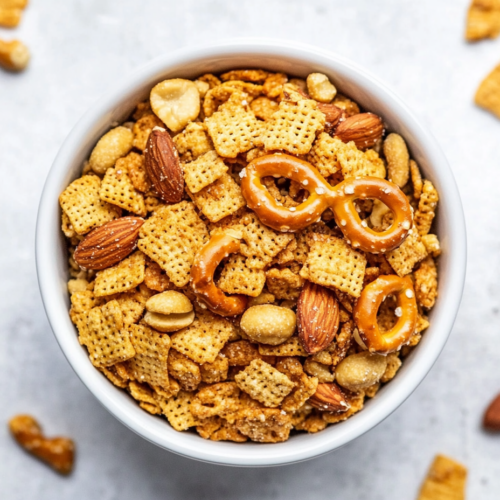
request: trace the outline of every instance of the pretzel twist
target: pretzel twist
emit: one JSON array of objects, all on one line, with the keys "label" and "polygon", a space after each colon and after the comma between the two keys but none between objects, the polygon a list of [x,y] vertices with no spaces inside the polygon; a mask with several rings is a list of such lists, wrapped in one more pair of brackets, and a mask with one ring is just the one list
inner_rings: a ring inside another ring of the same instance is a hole
[{"label": "pretzel twist", "polygon": [[[324,210],[331,207],[337,224],[350,244],[354,247],[372,253],[386,252],[399,246],[407,236],[412,224],[412,214],[410,205],[405,195],[395,184],[380,178],[367,177],[348,179],[332,187],[311,164],[292,156],[281,154],[275,154],[257,158],[246,167],[241,186],[242,193],[248,205],[265,225],[282,232],[296,232],[319,220]],[[287,208],[279,205],[262,183],[261,179],[266,176],[285,177],[297,182],[310,193],[309,198],[297,207]],[[386,231],[377,232],[370,228],[361,220],[354,204],[355,199],[377,199],[384,203],[394,213],[394,222]]]},{"label": "pretzel twist", "polygon": [[[395,275],[385,275],[379,277],[364,288],[354,308],[353,316],[361,338],[369,351],[384,354],[396,351],[407,342],[415,331],[417,319],[417,306],[412,282],[409,277],[402,278]],[[398,320],[392,329],[382,332],[377,324],[377,313],[383,301],[392,294],[397,296],[397,312]]]},{"label": "pretzel twist", "polygon": [[192,285],[197,298],[213,312],[222,316],[235,316],[243,313],[246,308],[248,301],[248,297],[241,295],[237,295],[227,296],[215,285],[213,277],[217,267],[222,260],[230,254],[238,251],[240,247],[240,240],[232,235],[224,233],[212,236],[210,240],[196,255],[191,271]]}]

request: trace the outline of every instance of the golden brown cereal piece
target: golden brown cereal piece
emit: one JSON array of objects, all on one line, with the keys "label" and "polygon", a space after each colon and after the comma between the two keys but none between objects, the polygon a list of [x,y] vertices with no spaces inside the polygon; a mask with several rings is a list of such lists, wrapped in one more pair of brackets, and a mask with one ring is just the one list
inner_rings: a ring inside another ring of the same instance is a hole
[{"label": "golden brown cereal piece", "polygon": [[419,493],[418,500],[465,500],[465,491],[467,475],[467,469],[462,465],[448,457],[441,455],[437,455],[434,460]]},{"label": "golden brown cereal piece", "polygon": [[345,96],[341,94],[337,94],[333,101],[333,104],[345,111],[347,116],[348,117],[352,116],[356,114],[361,113],[359,107],[356,103]]},{"label": "golden brown cereal piece", "polygon": [[386,371],[387,365],[387,358],[385,356],[364,351],[359,353],[353,354],[347,357],[336,366],[335,371],[335,378],[337,383],[344,388],[351,391],[356,392],[367,388],[379,381]]},{"label": "golden brown cereal piece", "polygon": [[245,442],[249,439],[239,432],[235,425],[227,422],[223,421],[222,427],[215,431],[210,437],[211,440],[216,441],[224,441]]},{"label": "golden brown cereal piece", "polygon": [[346,420],[354,414],[358,412],[363,408],[365,395],[364,391],[353,393],[349,393],[344,391],[349,408],[346,412],[338,413],[322,412],[322,416],[324,421],[330,424],[337,423]]},{"label": "golden brown cereal piece", "polygon": [[82,235],[97,227],[99,227],[112,220],[120,216],[121,210],[117,207],[101,201],[99,197],[99,193],[101,185],[101,180],[96,175],[86,175],[72,182],[62,193],[59,198],[61,207],[68,217],[70,222],[76,233]]},{"label": "golden brown cereal piece", "polygon": [[281,344],[276,346],[267,345],[259,344],[259,353],[264,356],[308,356],[307,352],[305,351],[299,338],[294,336],[289,339]]},{"label": "golden brown cereal piece", "polygon": [[219,78],[212,74],[207,73],[199,77],[198,80],[203,81],[201,82],[206,82],[209,84],[210,88],[213,88],[221,84],[221,80]]},{"label": "golden brown cereal piece", "polygon": [[180,353],[175,349],[171,349],[168,358],[168,374],[178,381],[182,389],[188,391],[195,391],[201,381],[200,367],[187,357]]},{"label": "golden brown cereal piece", "polygon": [[481,83],[475,94],[475,103],[500,118],[500,64],[493,69],[493,70]]},{"label": "golden brown cereal piece", "polygon": [[281,402],[292,390],[294,386],[293,382],[286,376],[267,363],[261,360],[254,360],[246,368],[235,376],[235,380],[239,388],[261,403],[268,407],[278,406]]},{"label": "golden brown cereal piece", "polygon": [[223,176],[227,172],[228,168],[222,159],[217,154],[215,151],[209,151],[195,160],[183,165],[184,177],[187,188],[193,193],[197,193]]},{"label": "golden brown cereal piece", "polygon": [[203,419],[217,416],[227,418],[230,422],[234,421],[234,417],[240,406],[239,399],[240,390],[235,382],[224,382],[211,385],[200,389],[193,400],[190,408],[192,413],[196,418]]},{"label": "golden brown cereal piece", "polygon": [[165,206],[165,203],[155,195],[150,191],[145,197],[145,203],[146,209],[148,213],[154,213],[160,208]]},{"label": "golden brown cereal piece", "polygon": [[204,312],[198,312],[195,321],[188,327],[183,330],[172,335],[172,347],[184,354],[199,364],[214,362],[219,352],[232,334],[234,327],[231,322],[217,315],[206,311]]},{"label": "golden brown cereal piece", "polygon": [[167,335],[163,335],[143,325],[130,325],[127,329],[131,341],[136,353],[134,357],[128,361],[127,370],[130,374],[132,378],[142,383],[146,382],[151,385],[160,387],[168,390],[169,386],[169,382],[167,366],[167,362],[170,346],[170,339]]},{"label": "golden brown cereal piece", "polygon": [[311,249],[304,266],[300,273],[302,277],[320,285],[330,287],[334,287],[355,297],[359,297],[363,286],[363,280],[365,272],[366,262],[364,255],[354,250],[342,239],[330,236],[313,233],[310,244]]},{"label": "golden brown cereal piece", "polygon": [[376,383],[366,389],[365,390],[365,396],[369,398],[373,398],[378,392],[381,386],[381,383],[379,382],[377,383]]},{"label": "golden brown cereal piece", "polygon": [[190,427],[196,426],[200,424],[200,421],[191,413],[190,408],[195,395],[194,393],[190,392],[180,391],[179,393],[168,400],[160,402],[160,405],[163,413],[173,428],[178,431],[182,431],[186,430]]},{"label": "golden brown cereal piece", "polygon": [[307,358],[304,364],[304,371],[313,377],[316,377],[320,383],[326,383],[333,382],[335,378],[334,374],[330,371],[330,366],[322,364],[310,358]]},{"label": "golden brown cereal piece", "polygon": [[[230,81],[223,85],[218,86],[211,89],[207,92],[203,102],[203,111],[206,118],[212,117],[213,114],[225,103],[229,102],[228,106],[247,109],[248,102],[251,100],[249,93],[239,88],[239,84],[248,85],[254,87],[252,84],[246,84],[243,82]],[[256,96],[260,91],[255,93]],[[257,88],[262,89],[258,85]]]},{"label": "golden brown cereal piece", "polygon": [[0,3],[0,27],[12,28],[16,27],[20,23],[22,15],[22,8],[16,8],[5,6],[5,7]]},{"label": "golden brown cereal piece", "polygon": [[275,101],[263,96],[262,96],[255,99],[250,103],[250,107],[256,117],[261,119],[265,121],[270,119],[273,115],[279,108],[279,104]]},{"label": "golden brown cereal piece", "polygon": [[131,130],[126,127],[120,126],[111,130],[101,137],[94,148],[90,156],[89,164],[93,171],[98,174],[104,174],[108,168],[113,167],[118,159],[127,155],[132,148],[133,144],[133,134]]},{"label": "golden brown cereal piece", "polygon": [[123,389],[128,387],[129,383],[128,379],[122,378],[116,370],[115,365],[112,365],[108,367],[101,367],[100,370],[114,385]]},{"label": "golden brown cereal piece", "polygon": [[306,99],[295,103],[286,101],[282,101],[279,108],[265,124],[261,139],[266,151],[275,150],[283,150],[295,155],[308,154],[317,135],[324,129],[325,123],[325,115],[317,110],[315,101]]},{"label": "golden brown cereal piece", "polygon": [[152,188],[152,183],[146,171],[144,156],[138,154],[134,152],[130,152],[125,158],[118,160],[117,164],[126,165],[126,171],[131,182],[135,189],[143,193],[149,192]]},{"label": "golden brown cereal piece", "polygon": [[158,209],[153,216],[149,218],[141,228],[138,245],[141,250],[164,270],[171,281],[178,287],[184,287],[189,281],[191,268],[195,254],[208,240],[208,230],[197,214],[192,203],[184,201],[175,205],[165,206]]},{"label": "golden brown cereal piece", "polygon": [[70,239],[76,236],[76,233],[72,225],[66,212],[62,211],[61,216],[61,222],[62,220],[61,228],[65,236]]},{"label": "golden brown cereal piece", "polygon": [[268,77],[269,73],[263,70],[259,69],[242,69],[240,70],[232,70],[221,75],[220,77],[222,81],[240,80],[243,81],[255,83],[261,83]]},{"label": "golden brown cereal piece", "polygon": [[341,170],[341,167],[337,160],[337,151],[341,148],[344,143],[337,138],[333,138],[329,134],[322,132],[314,142],[307,158],[308,161],[317,168],[323,177],[327,177],[336,173]]},{"label": "golden brown cereal piece", "polygon": [[139,292],[132,290],[132,291],[105,297],[109,300],[116,300],[121,308],[123,316],[123,321],[125,325],[137,323],[142,316],[145,308],[145,301],[143,297]]},{"label": "golden brown cereal piece", "polygon": [[159,83],[151,90],[150,97],[150,101],[153,112],[162,120],[172,132],[179,132],[190,122],[196,119],[200,111],[200,95],[197,87],[192,81],[178,78],[175,79],[165,80]]},{"label": "golden brown cereal piece", "polygon": [[264,291],[260,294],[260,295],[254,298],[251,298],[248,304],[248,307],[252,307],[256,305],[274,303],[275,299],[274,295],[268,292]]},{"label": "golden brown cereal piece", "polygon": [[307,78],[307,86],[308,94],[314,99],[322,103],[329,103],[333,100],[337,93],[335,86],[331,83],[329,79],[326,75],[319,73],[310,73]]},{"label": "golden brown cereal piece", "polygon": [[142,117],[134,124],[133,129],[134,138],[133,139],[133,146],[143,152],[146,147],[149,136],[151,132],[155,127],[159,127],[163,128],[163,122],[155,115],[151,113],[146,115]]},{"label": "golden brown cereal piece", "polygon": [[251,149],[255,140],[260,133],[261,127],[260,123],[252,112],[248,112],[243,106],[233,106],[235,105],[222,108],[205,120],[208,132],[214,144],[216,150],[219,155],[228,158],[236,158],[238,154],[243,153]]},{"label": "golden brown cereal piece", "polygon": [[246,267],[257,269],[262,269],[271,262],[274,257],[289,244],[294,237],[290,234],[279,233],[273,230],[268,228],[263,224],[260,221],[254,213],[248,213],[241,220],[243,235],[243,240],[240,247],[240,252],[247,257]]},{"label": "golden brown cereal piece", "polygon": [[201,378],[202,382],[211,384],[221,382],[227,379],[229,366],[229,360],[220,352],[213,363],[205,363],[200,366],[200,370]]},{"label": "golden brown cereal piece", "polygon": [[247,366],[255,359],[261,359],[262,357],[259,353],[259,351],[255,344],[251,344],[248,340],[238,340],[240,341],[230,342],[225,345],[221,351],[221,353],[228,361],[229,366]]},{"label": "golden brown cereal piece", "polygon": [[229,257],[222,271],[217,286],[223,291],[230,294],[244,294],[252,297],[256,297],[260,295],[266,282],[266,275],[263,270],[251,269],[245,265],[246,257],[239,254],[234,254]]},{"label": "golden brown cereal piece", "polygon": [[268,290],[278,299],[294,300],[298,299],[301,290],[304,285],[304,280],[300,275],[293,273],[289,268],[279,269],[273,268],[265,273]]},{"label": "golden brown cereal piece", "polygon": [[327,423],[324,420],[322,416],[322,412],[314,410],[310,415],[306,416],[302,422],[298,423],[295,427],[296,430],[301,430],[305,431],[309,433],[314,433],[319,432],[323,430],[327,427]]},{"label": "golden brown cereal piece", "polygon": [[146,384],[139,383],[132,380],[128,385],[128,391],[135,400],[139,402],[139,406],[146,411],[154,415],[161,414],[161,408],[158,401],[155,397],[155,392]]},{"label": "golden brown cereal piece", "polygon": [[220,178],[197,193],[188,192],[195,204],[208,219],[212,222],[216,222],[236,212],[243,207],[246,206],[246,202],[241,193],[241,189],[231,176],[225,172]]},{"label": "golden brown cereal piece", "polygon": [[[127,172],[126,167],[126,159],[116,161],[116,168],[109,168],[106,173],[100,187],[99,195],[102,201],[106,202],[143,217],[147,214],[143,196],[140,192],[136,191]],[[124,160],[125,162],[121,163]]]},{"label": "golden brown cereal piece", "polygon": [[282,73],[274,73],[276,74],[271,74],[265,79],[262,91],[267,97],[272,99],[280,96],[284,84],[288,81],[288,77]]},{"label": "golden brown cereal piece", "polygon": [[217,417],[210,417],[212,418],[207,418],[202,421],[196,426],[196,430],[201,437],[205,439],[209,439],[214,433],[222,427],[224,419]]},{"label": "golden brown cereal piece", "polygon": [[160,266],[155,262],[148,260],[146,263],[144,282],[149,289],[154,290],[160,292],[173,288],[173,284],[162,270]]},{"label": "golden brown cereal piece", "polygon": [[80,343],[86,346],[89,352],[89,357],[91,361],[97,368],[110,366],[116,363],[128,360],[135,355],[135,350],[130,340],[128,330],[123,328],[123,315],[118,302],[113,300],[100,307],[95,307],[90,311],[88,319],[88,328],[85,335],[80,334]]},{"label": "golden brown cereal piece", "polygon": [[125,292],[134,288],[141,284],[144,280],[145,268],[145,257],[142,252],[137,251],[116,265],[98,272],[96,275],[94,292],[97,297],[107,296],[112,294]]},{"label": "golden brown cereal piece", "polygon": [[248,436],[252,441],[272,443],[287,441],[292,425],[290,415],[278,409],[264,408],[251,408],[251,407],[240,411],[236,424],[236,428],[244,435]]},{"label": "golden brown cereal piece", "polygon": [[141,102],[137,105],[132,116],[133,120],[139,120],[143,117],[147,115],[152,114],[152,111],[151,106],[148,99],[147,101]]},{"label": "golden brown cereal piece", "polygon": [[342,324],[335,340],[329,347],[328,350],[332,357],[332,365],[336,366],[346,357],[347,353],[353,344],[353,333],[354,327],[352,322],[353,321],[349,320]]},{"label": "golden brown cereal piece", "polygon": [[427,257],[420,265],[418,269],[414,273],[414,284],[415,292],[418,304],[427,309],[429,309],[433,307],[438,294],[437,289],[438,282],[437,279],[438,275],[436,265],[432,257]]},{"label": "golden brown cereal piece", "polygon": [[24,70],[28,65],[30,58],[30,53],[28,47],[22,42],[17,40],[5,41],[0,39],[0,66],[7,70],[16,72]]},{"label": "golden brown cereal piece", "polygon": [[75,448],[74,443],[71,439],[62,437],[47,438],[43,435],[41,427],[35,419],[28,415],[18,415],[9,420],[9,428],[12,435],[19,445],[28,452],[40,459],[62,474],[68,474],[73,470]]},{"label": "golden brown cereal piece", "polygon": [[365,152],[358,150],[352,141],[345,144],[339,138],[334,138],[335,142],[333,142],[337,159],[341,167],[341,171],[344,179],[356,177],[369,176],[385,178],[386,172],[384,163],[375,151],[370,149]]},{"label": "golden brown cereal piece", "polygon": [[472,0],[468,12],[465,38],[469,41],[477,41],[486,38],[496,38],[500,33],[500,1],[496,0]]},{"label": "golden brown cereal piece", "polygon": [[421,175],[420,170],[417,164],[414,160],[410,160],[409,164],[410,168],[411,179],[413,186],[413,198],[418,201],[420,198],[422,192],[423,186],[422,176]]},{"label": "golden brown cereal piece", "polygon": [[397,373],[402,364],[402,363],[399,357],[399,353],[390,353],[387,357],[387,366],[385,371],[383,375],[380,379],[380,382],[386,383],[393,379]]},{"label": "golden brown cereal piece", "polygon": [[415,225],[418,231],[421,236],[428,234],[432,225],[439,197],[437,191],[431,182],[426,179],[423,184],[423,189],[420,198],[417,211],[415,213]]},{"label": "golden brown cereal piece", "polygon": [[409,155],[405,140],[398,134],[391,132],[384,141],[383,146],[384,154],[386,158],[388,166],[388,179],[402,189],[407,183],[410,175]]},{"label": "golden brown cereal piece", "polygon": [[213,144],[206,131],[206,126],[202,123],[193,122],[188,124],[184,130],[173,138],[174,143],[180,156],[181,161],[185,163],[193,161],[212,150],[213,150]]},{"label": "golden brown cereal piece", "polygon": [[438,237],[433,234],[427,234],[423,236],[422,235],[421,240],[425,247],[428,253],[434,258],[438,257],[441,253],[440,243]]},{"label": "golden brown cereal piece", "polygon": [[387,260],[396,273],[401,277],[403,277],[410,273],[415,265],[427,256],[427,251],[419,236],[415,226],[410,234],[406,239],[398,248],[387,253]]}]

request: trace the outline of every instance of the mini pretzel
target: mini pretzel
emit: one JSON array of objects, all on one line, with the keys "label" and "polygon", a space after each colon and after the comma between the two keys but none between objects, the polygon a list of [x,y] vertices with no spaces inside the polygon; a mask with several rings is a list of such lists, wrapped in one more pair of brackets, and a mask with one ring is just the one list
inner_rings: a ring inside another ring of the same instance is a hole
[{"label": "mini pretzel", "polygon": [[[367,177],[348,179],[332,187],[311,164],[292,156],[281,154],[275,154],[257,158],[246,167],[241,185],[242,193],[250,207],[264,224],[276,230],[284,232],[296,232],[319,220],[321,215],[328,207],[332,209],[337,224],[348,241],[352,246],[371,253],[386,252],[399,246],[406,237],[412,225],[412,214],[410,205],[405,195],[395,184],[379,178]],[[300,183],[310,194],[307,200],[298,206],[288,208],[279,206],[260,180],[265,176],[285,177]],[[394,215],[394,222],[387,230],[378,232],[366,226],[366,222],[361,220],[353,202],[357,199],[378,199],[390,208]]]},{"label": "mini pretzel", "polygon": [[[382,275],[364,288],[353,312],[353,316],[361,338],[367,347],[369,351],[384,354],[396,351],[407,342],[415,331],[417,319],[417,306],[412,282],[409,277],[402,278],[395,275]],[[377,321],[377,313],[382,302],[391,294],[397,295],[397,302],[396,315],[399,319],[392,329],[382,332],[379,328]]]},{"label": "mini pretzel", "polygon": [[191,270],[191,274],[193,289],[199,300],[209,308],[213,312],[223,316],[235,316],[243,313],[246,308],[248,297],[241,295],[237,295],[227,296],[215,285],[213,277],[215,271],[221,260],[230,254],[238,251],[240,247],[240,240],[230,234],[224,233],[212,236],[210,240],[200,251],[196,256]]}]

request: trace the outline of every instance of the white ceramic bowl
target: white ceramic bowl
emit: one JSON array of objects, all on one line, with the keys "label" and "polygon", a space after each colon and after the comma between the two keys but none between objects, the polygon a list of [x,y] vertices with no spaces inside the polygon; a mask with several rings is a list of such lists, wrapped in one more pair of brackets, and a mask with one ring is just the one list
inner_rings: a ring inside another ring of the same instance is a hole
[{"label": "white ceramic bowl", "polygon": [[[439,356],[451,331],[461,299],[466,267],[466,235],[461,202],[453,176],[442,152],[434,139],[401,100],[375,78],[346,59],[321,49],[289,42],[270,40],[240,40],[181,50],[157,59],[136,71],[90,109],[73,129],[60,150],[47,179],[41,200],[37,224],[36,257],[40,289],[50,323],[63,352],[81,380],[103,405],[120,421],[142,437],[163,448],[187,457],[220,464],[247,466],[267,466],[291,463],[308,459],[337,449],[371,429],[393,412],[418,386]],[[398,131],[406,140],[413,158],[417,161],[426,177],[432,180],[441,195],[436,228],[444,250],[440,259],[439,298],[431,314],[431,325],[418,347],[405,362],[397,377],[382,389],[373,400],[368,401],[362,411],[351,418],[316,434],[299,434],[280,444],[214,442],[205,440],[194,433],[174,431],[164,419],[147,414],[122,390],[115,387],[90,363],[86,350],[79,345],[75,329],[68,315],[69,301],[66,285],[68,277],[66,248],[60,226],[59,195],[71,181],[80,175],[83,163],[99,138],[113,122],[125,119],[137,103],[146,98],[152,86],[163,79],[177,77],[192,78],[207,72],[220,72],[233,68],[262,68],[304,77],[312,71],[328,74],[339,90],[352,98],[368,110],[381,116],[390,130]]]}]

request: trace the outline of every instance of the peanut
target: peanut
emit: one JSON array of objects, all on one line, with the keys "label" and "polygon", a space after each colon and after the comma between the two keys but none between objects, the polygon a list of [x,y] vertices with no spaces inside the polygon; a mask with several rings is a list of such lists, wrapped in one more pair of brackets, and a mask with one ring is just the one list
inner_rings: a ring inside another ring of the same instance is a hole
[{"label": "peanut", "polygon": [[30,54],[28,48],[21,42],[16,40],[10,41],[6,41],[0,40],[0,66],[11,71],[21,71],[25,69],[30,59]]},{"label": "peanut", "polygon": [[166,80],[156,85],[151,91],[150,100],[153,111],[167,126],[172,132],[179,132],[191,121],[196,119],[200,111],[200,93],[196,84],[192,81],[181,79]]},{"label": "peanut", "polygon": [[410,174],[409,153],[405,141],[399,134],[391,133],[386,138],[383,145],[384,154],[386,158],[388,166],[388,178],[399,187],[403,187],[407,184]]},{"label": "peanut", "polygon": [[320,383],[325,383],[334,382],[335,376],[330,370],[330,366],[320,363],[311,359],[312,358],[307,358],[304,365],[304,371],[308,374],[314,377],[317,377]]},{"label": "peanut", "polygon": [[262,343],[272,345],[278,345],[284,342],[292,336],[296,327],[296,314],[290,309],[269,304],[263,304],[254,306],[247,309],[242,316],[240,326],[244,333],[252,340]]},{"label": "peanut", "polygon": [[340,362],[335,371],[336,382],[344,388],[350,391],[355,392],[368,388],[379,381],[384,374],[387,366],[387,358],[384,356],[367,352],[358,353],[350,355]]},{"label": "peanut", "polygon": [[127,155],[132,148],[134,136],[132,131],[127,128],[122,126],[118,126],[105,134],[99,139],[90,156],[89,163],[93,171],[98,174],[104,174],[108,168],[113,167],[117,160]]},{"label": "peanut", "polygon": [[307,89],[309,94],[313,99],[322,103],[330,103],[335,97],[337,93],[335,86],[331,83],[326,75],[319,73],[313,73],[308,75],[307,80]]},{"label": "peanut", "polygon": [[73,467],[74,459],[74,444],[71,439],[60,437],[49,439],[43,436],[41,427],[35,419],[28,415],[18,415],[10,420],[9,425],[10,430],[14,438],[25,450],[44,461],[58,472],[62,474],[66,474],[70,473]]},{"label": "peanut", "polygon": [[189,326],[193,321],[195,316],[192,304],[184,294],[171,290],[159,294],[153,295],[146,303],[146,314],[143,320],[151,327],[161,332],[173,332]]}]

